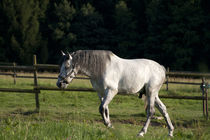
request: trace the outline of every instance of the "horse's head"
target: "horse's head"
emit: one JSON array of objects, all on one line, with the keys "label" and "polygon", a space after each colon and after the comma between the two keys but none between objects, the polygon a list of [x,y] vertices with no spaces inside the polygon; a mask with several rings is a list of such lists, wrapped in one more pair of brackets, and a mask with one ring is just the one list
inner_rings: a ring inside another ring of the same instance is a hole
[{"label": "horse's head", "polygon": [[76,75],[76,72],[73,64],[72,63],[72,56],[68,53],[66,54],[62,52],[62,57],[60,65],[60,73],[58,77],[58,80],[56,84],[58,87],[63,89],[66,88]]}]

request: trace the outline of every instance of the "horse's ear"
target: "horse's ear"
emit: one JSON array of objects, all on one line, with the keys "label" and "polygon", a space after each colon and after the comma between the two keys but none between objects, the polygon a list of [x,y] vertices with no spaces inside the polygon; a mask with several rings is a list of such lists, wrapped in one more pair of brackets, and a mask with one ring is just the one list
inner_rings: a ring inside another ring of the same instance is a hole
[{"label": "horse's ear", "polygon": [[72,57],[68,51],[67,53],[70,60],[72,59]]},{"label": "horse's ear", "polygon": [[64,56],[66,54],[61,50],[62,55]]}]

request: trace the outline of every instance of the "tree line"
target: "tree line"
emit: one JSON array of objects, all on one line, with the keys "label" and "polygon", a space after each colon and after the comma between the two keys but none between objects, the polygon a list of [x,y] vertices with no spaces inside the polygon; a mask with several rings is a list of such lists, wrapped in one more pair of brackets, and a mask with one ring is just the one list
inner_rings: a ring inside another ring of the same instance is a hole
[{"label": "tree line", "polygon": [[15,61],[19,64],[32,64],[32,55],[37,54],[39,63],[48,63],[57,64],[61,55],[60,50],[72,52],[81,49],[96,49],[111,50],[120,57],[129,59],[136,58],[145,58],[152,59],[173,70],[202,71],[209,71],[210,65],[210,1],[206,0],[100,0],[14,0],[0,0],[0,62],[11,62]]}]

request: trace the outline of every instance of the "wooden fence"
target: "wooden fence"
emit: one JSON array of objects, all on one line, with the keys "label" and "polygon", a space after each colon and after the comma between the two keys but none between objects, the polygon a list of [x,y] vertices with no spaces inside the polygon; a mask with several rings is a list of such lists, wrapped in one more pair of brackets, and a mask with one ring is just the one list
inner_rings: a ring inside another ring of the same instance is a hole
[{"label": "wooden fence", "polygon": [[[11,76],[14,78],[14,84],[16,84],[16,78],[33,78],[34,80],[34,88],[32,89],[18,89],[12,88],[14,89],[6,88],[0,88],[0,92],[9,92],[26,93],[30,93],[35,94],[36,109],[38,112],[40,107],[39,100],[39,92],[40,94],[42,90],[56,90],[60,91],[61,90],[57,88],[43,87],[38,85],[38,79],[57,79],[57,77],[48,77],[38,76],[37,72],[39,71],[37,70],[51,70],[58,71],[60,66],[56,65],[44,64],[37,64],[36,54],[35,56],[34,54],[33,61],[33,66],[19,66],[15,64],[17,63],[10,63],[10,65],[2,66],[0,64],[0,71],[10,71],[9,73],[7,72],[0,72],[0,75],[4,75]],[[170,72],[168,68],[166,74],[166,83],[165,81],[166,86],[166,90],[168,90],[169,86],[169,84],[186,84],[200,86],[202,92],[202,96],[186,96],[166,95],[160,95],[159,98],[180,99],[203,100],[202,101],[203,114],[208,120],[208,99],[210,99],[210,97],[208,97],[208,88],[210,88],[210,85],[206,82],[204,77],[209,78],[210,78],[210,73],[202,73],[182,72]],[[185,77],[198,78],[202,78],[202,81],[199,83],[185,82],[169,81],[169,77]],[[66,89],[62,91],[76,91],[91,92],[95,92],[95,90],[91,88],[80,88],[74,89],[76,88],[72,88],[70,89]],[[33,72],[33,76],[19,76],[16,71],[28,71]],[[79,77],[74,78],[76,79],[80,79],[89,80],[89,78]]]}]

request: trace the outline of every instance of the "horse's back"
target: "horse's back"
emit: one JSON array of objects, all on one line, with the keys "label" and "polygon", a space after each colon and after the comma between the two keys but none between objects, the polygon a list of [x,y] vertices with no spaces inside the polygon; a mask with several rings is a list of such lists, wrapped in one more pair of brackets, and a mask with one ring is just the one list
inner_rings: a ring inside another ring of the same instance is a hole
[{"label": "horse's back", "polygon": [[162,84],[165,78],[165,70],[163,66],[152,60],[146,59],[124,59],[120,58],[115,55],[113,55],[111,59],[110,63],[107,67],[107,69],[105,75],[105,83],[113,88],[118,90],[120,92],[124,92],[135,93],[139,91],[146,84]]}]

